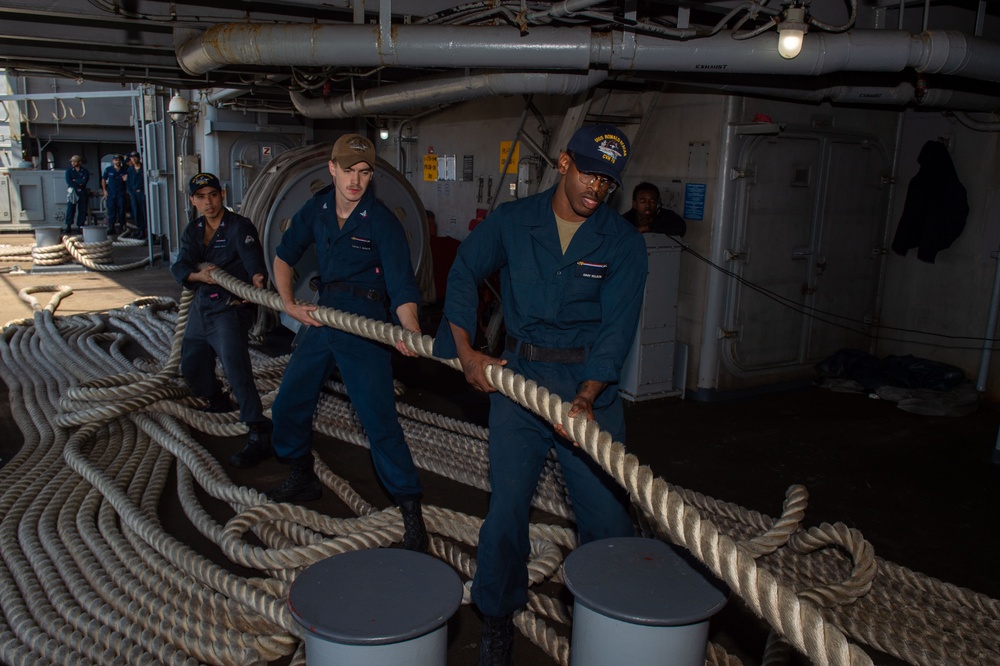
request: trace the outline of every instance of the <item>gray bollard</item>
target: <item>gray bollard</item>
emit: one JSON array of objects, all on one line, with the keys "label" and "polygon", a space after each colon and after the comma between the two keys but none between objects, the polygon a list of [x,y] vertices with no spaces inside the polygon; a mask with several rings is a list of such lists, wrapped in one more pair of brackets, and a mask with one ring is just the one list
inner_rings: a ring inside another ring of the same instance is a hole
[{"label": "gray bollard", "polygon": [[36,246],[38,248],[55,246],[56,245],[61,245],[61,227],[38,227],[34,229]]},{"label": "gray bollard", "polygon": [[108,236],[106,228],[101,226],[83,226],[83,243],[95,243],[107,241]]},{"label": "gray bollard", "polygon": [[308,666],[381,666],[387,664],[402,666],[444,666],[447,658],[447,622],[460,605],[464,589],[456,572],[445,563],[428,555],[401,549],[370,549],[339,554],[311,565],[296,578],[290,589],[288,603],[292,615],[305,629],[306,658]]},{"label": "gray bollard", "polygon": [[726,604],[726,587],[686,552],[659,540],[639,538],[613,538],[588,543],[571,552],[564,564],[564,575],[567,587],[575,596],[570,661],[571,666],[603,666],[609,664],[629,664],[683,666],[703,666],[710,618]]}]

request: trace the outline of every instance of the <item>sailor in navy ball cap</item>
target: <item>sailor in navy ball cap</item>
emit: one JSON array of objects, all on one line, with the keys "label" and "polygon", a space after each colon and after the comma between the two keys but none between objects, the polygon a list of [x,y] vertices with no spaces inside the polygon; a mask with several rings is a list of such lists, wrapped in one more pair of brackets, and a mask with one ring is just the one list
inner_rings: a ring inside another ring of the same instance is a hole
[{"label": "sailor in navy ball cap", "polygon": [[[505,366],[543,386],[570,405],[568,415],[595,421],[617,441],[624,441],[624,417],[617,382],[637,326],[647,272],[647,253],[643,237],[604,201],[620,184],[631,150],[623,132],[608,124],[579,128],[557,160],[560,181],[548,191],[503,204],[474,229],[459,248],[448,278],[444,316],[434,344],[434,356],[459,359],[469,385],[490,395],[489,432],[490,508],[479,534],[477,569],[470,595],[483,615],[480,663],[512,664],[513,614],[527,603],[530,504],[549,451],[555,449],[572,503],[581,544],[598,539],[635,534],[625,492],[586,455],[581,455],[561,425],[554,427],[492,388],[484,368]],[[498,270],[500,277],[503,313],[508,335],[498,358],[472,347],[478,325],[478,284]]]},{"label": "sailor in navy ball cap", "polygon": [[189,184],[189,194],[193,196],[203,187],[209,187],[221,192],[223,189],[219,180],[214,174],[203,172],[197,174],[190,179]]},{"label": "sailor in navy ball cap", "polygon": [[252,221],[226,208],[221,183],[213,173],[198,173],[188,181],[190,203],[200,214],[186,228],[180,238],[177,260],[170,266],[174,279],[195,292],[182,342],[180,371],[193,394],[207,401],[206,411],[227,412],[232,410],[231,400],[216,375],[216,360],[220,360],[232,394],[239,406],[239,418],[250,430],[245,448],[229,458],[233,467],[247,467],[259,457],[261,451],[270,451],[271,422],[265,415],[254,379],[248,344],[248,333],[256,317],[256,307],[216,283],[213,272],[217,267],[238,280],[262,289],[266,283],[267,268],[257,229]]},{"label": "sailor in navy ball cap", "polygon": [[630,155],[629,141],[622,132],[612,125],[593,125],[583,127],[576,132],[570,140],[567,149],[575,162],[578,169],[583,172],[604,175],[612,178],[619,187],[622,183],[621,176]]}]

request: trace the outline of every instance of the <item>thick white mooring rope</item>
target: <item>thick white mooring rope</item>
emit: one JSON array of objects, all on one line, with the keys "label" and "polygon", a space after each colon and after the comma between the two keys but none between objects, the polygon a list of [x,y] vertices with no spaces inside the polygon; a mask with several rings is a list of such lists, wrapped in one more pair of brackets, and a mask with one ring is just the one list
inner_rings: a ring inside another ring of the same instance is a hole
[{"label": "thick white mooring rope", "polygon": [[120,237],[113,241],[109,239],[97,242],[84,242],[80,236],[64,235],[59,244],[41,247],[34,245],[0,247],[0,261],[29,261],[38,266],[50,266],[59,265],[75,261],[91,270],[103,272],[116,272],[130,270],[144,266],[149,263],[149,256],[127,264],[113,264],[113,247],[145,246],[145,241]]},{"label": "thick white mooring rope", "polygon": [[[372,507],[317,458],[317,473],[356,517],[336,519],[298,506],[270,504],[257,490],[235,486],[215,458],[191,437],[190,429],[231,436],[244,430],[233,415],[205,415],[176,378],[179,346],[191,294],[186,291],[176,314],[172,302],[150,298],[110,315],[110,328],[97,315],[59,318],[35,302],[34,320],[7,326],[0,341],[0,373],[10,389],[12,413],[26,440],[19,454],[0,469],[0,658],[6,663],[114,664],[165,663],[260,664],[294,652],[293,663],[304,664],[298,628],[284,605],[288,584],[305,566],[335,553],[399,542],[403,531],[397,510]],[[553,422],[561,422],[591,455],[627,489],[655,533],[689,549],[798,649],[820,664],[869,664],[871,660],[848,636],[916,664],[998,664],[998,602],[879,560],[858,533],[839,524],[802,529],[807,493],[793,486],[778,520],[675,487],[656,477],[594,425],[566,417],[567,406],[543,389],[501,368],[491,368],[490,380],[498,389]],[[485,430],[400,406],[404,430],[420,467],[485,489]],[[434,552],[468,579],[475,573],[473,552],[481,519],[430,505],[425,510]],[[177,492],[188,518],[230,561],[260,572],[252,578],[231,573],[195,552],[161,527],[156,513],[170,467],[177,468]],[[569,641],[548,623],[569,624],[569,612],[560,601],[532,591],[529,609],[518,615],[516,624],[560,665],[569,663]],[[559,582],[563,552],[576,544],[572,531],[558,525],[532,524],[531,580]],[[431,338],[322,308],[316,319],[389,344],[400,338],[419,354],[430,357]],[[316,430],[366,446],[366,442],[347,401],[325,394],[316,418]],[[535,503],[556,515],[571,516],[554,462]],[[254,355],[255,378],[269,406],[286,360]],[[215,277],[226,289],[260,304],[280,308],[275,294],[251,289],[217,270]],[[198,496],[206,494],[230,505],[234,516],[221,525],[208,514]],[[131,339],[158,360],[129,361],[122,349]],[[707,663],[738,663],[717,646],[709,645]],[[782,641],[772,641],[767,663],[777,663]]]}]

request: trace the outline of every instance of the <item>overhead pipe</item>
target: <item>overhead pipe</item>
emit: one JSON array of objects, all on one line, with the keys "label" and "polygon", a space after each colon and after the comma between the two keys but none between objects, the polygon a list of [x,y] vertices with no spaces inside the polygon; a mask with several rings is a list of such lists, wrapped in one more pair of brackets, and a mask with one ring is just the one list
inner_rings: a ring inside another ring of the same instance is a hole
[{"label": "overhead pipe", "polygon": [[311,98],[296,92],[290,92],[291,101],[298,112],[308,118],[335,119],[388,113],[430,105],[449,104],[486,96],[524,94],[541,94],[572,95],[596,86],[609,76],[605,71],[592,70],[584,74],[525,72],[481,72],[469,74],[452,74],[381,86],[333,98]]},{"label": "overhead pipe", "polygon": [[[212,105],[217,105],[230,100],[252,92],[252,87],[246,87],[242,88],[215,88],[211,93],[202,95],[203,100]],[[283,82],[289,78],[287,74],[270,74],[256,80],[255,85],[260,85],[260,82],[279,83]]]},{"label": "overhead pipe", "polygon": [[390,50],[380,43],[380,27],[376,25],[326,24],[240,24],[217,24],[177,47],[178,63],[188,74],[199,76],[222,66],[238,63],[287,66],[326,66],[333,63],[343,67],[362,66],[429,67],[456,68],[460,62],[462,67],[498,69],[536,69],[545,62],[545,69],[584,71],[590,68],[591,30],[585,26],[566,28],[539,28],[522,35],[516,26],[477,27],[451,26],[400,25],[391,27],[395,38]]},{"label": "overhead pipe", "polygon": [[527,22],[543,21],[554,18],[559,18],[572,17],[574,13],[588,9],[593,6],[601,4],[605,0],[564,0],[547,9],[533,12],[527,15]]},{"label": "overhead pipe", "polygon": [[919,35],[887,30],[854,30],[842,33],[810,33],[798,57],[788,60],[777,57],[777,40],[770,34],[744,40],[732,40],[727,32],[700,39],[677,41],[619,31],[593,32],[587,27],[533,27],[525,35],[513,26],[451,26],[393,25],[394,40],[388,46],[381,41],[379,25],[323,24],[227,24],[214,26],[177,47],[177,60],[186,72],[197,77],[225,65],[316,66],[373,66],[505,69],[537,70],[543,62],[545,71],[584,71],[593,67],[617,72],[648,71],[743,73],[815,76],[847,71],[898,72],[910,68],[929,74],[944,74],[1000,82],[1000,44],[954,31],[928,31]]},{"label": "overhead pipe", "polygon": [[954,112],[953,115],[962,124],[968,128],[975,131],[994,132],[1000,132],[1000,122],[994,121],[981,121],[974,119],[966,113],[962,112]]},{"label": "overhead pipe", "polygon": [[864,85],[836,85],[807,89],[781,86],[716,84],[709,82],[692,82],[686,81],[674,81],[683,85],[745,95],[756,95],[812,103],[828,102],[861,105],[906,106],[912,104],[916,106],[940,109],[959,109],[971,111],[995,112],[1000,111],[1000,97],[938,88],[929,88],[918,94],[917,88],[909,82],[902,82],[894,86]]}]

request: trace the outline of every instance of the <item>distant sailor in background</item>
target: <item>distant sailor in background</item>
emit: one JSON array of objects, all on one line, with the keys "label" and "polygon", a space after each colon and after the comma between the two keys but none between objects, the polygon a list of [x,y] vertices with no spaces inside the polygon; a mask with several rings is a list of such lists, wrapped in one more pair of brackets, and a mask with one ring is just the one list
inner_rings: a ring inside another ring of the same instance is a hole
[{"label": "distant sailor in background", "polygon": [[102,176],[101,183],[103,193],[106,199],[107,223],[107,230],[110,235],[116,231],[123,231],[125,227],[125,211],[126,183],[127,173],[124,164],[124,155],[117,154],[113,157],[112,164],[106,168]]},{"label": "distant sailor in background", "polygon": [[686,232],[686,221],[674,211],[662,207],[659,189],[650,182],[642,182],[633,189],[632,208],[622,216],[642,233],[660,233],[672,236],[683,236]]},{"label": "distant sailor in background", "polygon": [[82,158],[78,155],[73,155],[70,159],[71,166],[65,171],[65,179],[68,187],[67,194],[66,222],[65,234],[72,234],[72,226],[75,218],[78,231],[81,231],[86,221],[88,205],[88,191],[87,186],[90,175],[88,170],[82,166]]},{"label": "distant sailor in background", "polygon": [[131,205],[133,219],[137,229],[137,238],[144,241],[147,237],[146,205],[145,194],[145,188],[143,168],[140,154],[136,151],[131,151],[129,158],[129,163],[126,174],[126,185]]}]

